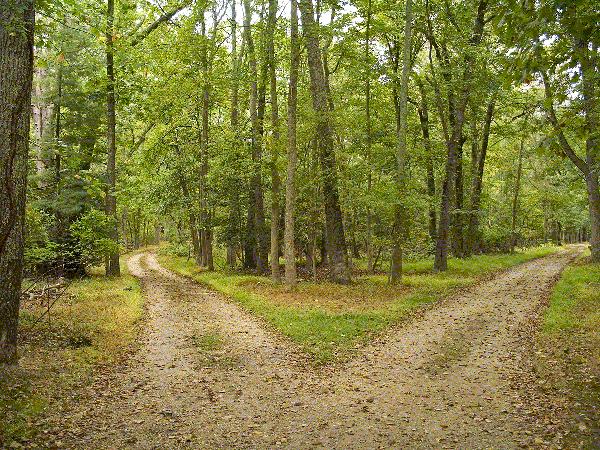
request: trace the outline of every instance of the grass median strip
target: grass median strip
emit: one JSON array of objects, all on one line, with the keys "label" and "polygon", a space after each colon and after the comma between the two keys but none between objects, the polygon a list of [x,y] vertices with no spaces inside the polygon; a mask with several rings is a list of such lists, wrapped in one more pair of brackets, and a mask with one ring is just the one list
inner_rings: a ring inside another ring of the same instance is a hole
[{"label": "grass median strip", "polygon": [[401,286],[389,286],[385,275],[357,276],[351,285],[344,286],[326,282],[302,281],[293,292],[265,277],[223,271],[207,272],[197,267],[193,260],[169,254],[168,249],[162,249],[159,255],[160,263],[172,271],[191,278],[234,299],[245,308],[263,319],[301,346],[320,365],[343,357],[389,326],[401,320],[421,306],[434,302],[460,288],[471,286],[484,276],[529,260],[548,255],[556,251],[557,247],[537,247],[513,254],[499,255],[482,255],[463,260],[451,259],[449,265],[449,271],[442,273],[432,273],[430,260],[405,263],[405,274]]}]

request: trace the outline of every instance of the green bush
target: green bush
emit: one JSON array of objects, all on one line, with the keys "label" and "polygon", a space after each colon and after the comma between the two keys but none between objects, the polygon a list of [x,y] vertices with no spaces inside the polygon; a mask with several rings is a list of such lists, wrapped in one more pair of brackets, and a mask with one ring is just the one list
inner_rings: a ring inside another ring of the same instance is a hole
[{"label": "green bush", "polygon": [[81,262],[86,266],[97,265],[101,263],[107,253],[118,250],[118,243],[111,238],[111,231],[115,227],[114,219],[108,216],[104,212],[97,210],[90,210],[70,226],[70,232],[74,239],[74,245],[73,252],[79,255]]},{"label": "green bush", "polygon": [[29,205],[26,210],[25,225],[25,269],[29,272],[39,270],[44,270],[53,265],[59,256],[60,247],[49,238],[48,230],[53,226],[53,218],[44,212]]},{"label": "green bush", "polygon": [[190,249],[188,244],[184,243],[170,243],[169,245],[161,249],[160,253],[163,254],[181,257],[186,257],[190,256]]}]

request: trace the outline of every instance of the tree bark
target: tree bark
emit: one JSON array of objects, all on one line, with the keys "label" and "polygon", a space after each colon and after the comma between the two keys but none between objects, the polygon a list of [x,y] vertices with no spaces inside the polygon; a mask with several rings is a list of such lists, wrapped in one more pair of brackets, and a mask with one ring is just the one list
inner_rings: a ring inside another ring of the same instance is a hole
[{"label": "tree bark", "polygon": [[[450,222],[451,200],[451,194],[454,189],[454,184],[457,162],[458,149],[462,142],[462,134],[464,122],[464,116],[470,93],[470,83],[472,76],[474,57],[468,49],[463,59],[463,69],[460,82],[461,88],[457,99],[449,98],[450,111],[449,115],[452,132],[447,141],[447,158],[445,178],[442,187],[441,204],[434,265],[434,271],[447,271],[448,239]],[[474,23],[472,36],[469,42],[470,46],[476,47],[481,43],[485,22],[485,12],[489,3],[485,0],[479,0],[476,17]],[[441,63],[448,65],[447,58],[441,57]],[[446,73],[449,73],[449,67],[445,67]]]},{"label": "tree bark", "polygon": [[0,9],[0,208],[1,212],[0,217],[0,364],[11,364],[17,362],[17,345],[18,319],[22,279],[24,240],[25,202],[27,183],[27,168],[30,122],[30,112],[33,66],[34,6],[33,0],[14,0],[8,8],[4,4]]},{"label": "tree bark", "polygon": [[[242,143],[239,137],[239,131],[238,127],[239,119],[239,65],[237,47],[237,21],[236,0],[231,0],[231,7],[231,70],[232,74],[230,123],[233,135],[232,138],[232,155],[238,155],[238,146],[241,147]],[[238,189],[229,189],[229,224],[239,223],[240,215],[240,202]],[[236,264],[237,246],[237,242],[231,234],[227,245],[227,264],[230,269],[235,268]],[[236,226],[236,231],[240,229]]]},{"label": "tree bark", "polygon": [[590,50],[591,44],[585,41],[578,43],[579,51],[581,55],[580,69],[582,82],[583,108],[585,116],[586,148],[586,163],[589,169],[585,178],[588,195],[588,200],[591,228],[590,245],[592,262],[600,262],[600,194],[599,183],[600,161],[600,132],[599,128],[600,122],[600,112],[598,104],[598,64],[597,47],[593,46]]},{"label": "tree bark", "polygon": [[435,206],[434,204],[436,191],[433,158],[433,149],[431,143],[429,127],[429,111],[425,88],[422,80],[417,77],[417,83],[420,94],[420,104],[418,110],[419,117],[423,139],[423,143],[426,154],[427,186],[427,191],[429,199],[429,217],[428,230],[431,241],[435,246],[437,230],[437,220]]},{"label": "tree bark", "polygon": [[463,164],[463,154],[464,138],[461,137],[460,143],[457,147],[456,158],[456,169],[454,175],[454,207],[452,211],[451,226],[452,224],[452,237],[451,241],[453,255],[459,258],[464,258],[464,213],[463,209],[464,203],[464,187]]},{"label": "tree bark", "polygon": [[[196,216],[194,210],[188,211],[189,217],[189,224],[190,234],[192,242],[192,248],[195,261],[198,265],[202,265],[202,261],[200,243],[198,235],[198,230]],[[180,184],[184,198],[184,199],[187,204],[191,204],[192,200],[190,194],[187,183],[183,176],[180,176]]]},{"label": "tree bark", "polygon": [[278,155],[280,143],[279,118],[278,105],[276,70],[276,61],[274,44],[275,38],[275,31],[277,15],[277,0],[269,0],[269,5],[266,42],[267,48],[267,58],[269,66],[269,75],[271,106],[271,121],[272,125],[271,138],[271,171],[272,187],[271,210],[270,243],[271,277],[274,282],[279,282],[281,278],[279,264],[279,254],[280,250],[279,239],[280,197],[281,185],[281,181],[278,168]]},{"label": "tree bark", "polygon": [[511,216],[511,221],[510,252],[513,253],[516,246],[517,241],[516,230],[516,225],[518,209],[519,199],[519,194],[521,182],[522,166],[523,155],[524,145],[524,137],[521,140],[519,151],[517,169],[513,197],[512,201]]},{"label": "tree bark", "polygon": [[214,267],[212,240],[212,232],[210,212],[208,208],[207,178],[209,169],[208,143],[209,137],[209,119],[210,97],[208,46],[206,28],[206,22],[204,18],[205,11],[202,11],[201,30],[203,38],[201,53],[201,63],[203,75],[202,98],[202,129],[200,139],[201,167],[201,178],[200,182],[201,186],[201,208],[203,244],[202,249],[202,263],[208,270],[213,271]]},{"label": "tree bark", "polygon": [[[114,0],[107,0],[107,25],[105,37],[106,37],[106,62],[107,84],[106,90],[107,98],[107,169],[106,206],[106,214],[110,217],[114,219],[114,223],[111,227],[111,232],[110,237],[118,244],[119,240],[118,231],[117,209],[115,192],[116,184],[116,114],[114,60],[114,31],[113,27],[114,21]],[[106,276],[120,276],[119,249],[109,252],[106,259]]]},{"label": "tree bark", "polygon": [[296,127],[297,123],[297,94],[298,72],[300,57],[298,30],[298,21],[297,0],[291,0],[291,12],[290,51],[290,70],[288,104],[287,135],[288,139],[287,146],[287,167],[284,241],[285,249],[285,281],[287,286],[294,287],[297,282],[294,228],[295,229],[294,219],[296,196],[297,141]]},{"label": "tree bark", "polygon": [[404,36],[402,60],[402,74],[398,99],[398,140],[396,156],[397,164],[396,174],[397,192],[398,197],[395,207],[394,232],[390,278],[390,284],[397,284],[401,282],[402,274],[402,257],[404,241],[407,235],[406,224],[406,213],[405,198],[407,192],[405,166],[407,147],[407,119],[408,111],[407,107],[408,87],[411,65],[412,4],[412,0],[406,0]]},{"label": "tree bark", "polygon": [[244,0],[245,17],[244,24],[245,39],[248,51],[248,60],[250,71],[250,100],[249,105],[251,121],[252,135],[252,141],[251,145],[252,149],[253,171],[251,183],[253,200],[253,230],[255,247],[254,254],[257,270],[261,273],[265,272],[268,258],[268,246],[264,216],[264,200],[261,171],[262,159],[262,137],[258,106],[259,108],[258,73],[255,47],[251,29],[251,22],[252,12],[249,0]]},{"label": "tree bark", "polygon": [[483,176],[491,128],[491,124],[494,112],[496,97],[496,93],[493,93],[491,98],[487,106],[482,135],[481,148],[475,152],[472,168],[474,169],[471,178],[471,186],[470,201],[466,248],[467,255],[471,255],[480,251],[481,245],[481,241],[479,225]]},{"label": "tree bark", "polygon": [[327,95],[327,88],[320,46],[318,25],[315,21],[312,0],[300,0],[299,7],[302,19],[303,30],[306,41],[313,107],[317,117],[317,124],[316,128],[317,142],[323,185],[323,192],[325,203],[325,218],[326,222],[328,251],[332,261],[330,277],[334,282],[346,284],[350,281],[350,277],[346,244],[339,198],[337,173],[333,134]]},{"label": "tree bark", "polygon": [[[371,36],[372,4],[372,0],[368,0],[367,5],[365,40],[365,61],[367,65],[365,76],[365,101],[366,135],[366,142],[367,176],[367,196],[369,199],[372,191],[372,132],[371,109],[371,69],[370,64],[371,50],[370,52]],[[373,273],[374,269],[373,262],[372,223],[372,211],[369,201],[367,205],[366,230],[366,241],[367,269],[368,273]]]},{"label": "tree bark", "polygon": [[[585,123],[585,127],[587,135],[586,144],[586,159],[584,160],[577,155],[569,143],[562,129],[562,125],[558,120],[553,103],[553,94],[549,78],[545,71],[540,72],[543,81],[545,95],[547,102],[547,116],[557,135],[559,144],[565,154],[581,172],[585,180],[588,198],[588,204],[590,219],[590,241],[591,259],[595,262],[600,262],[600,194],[598,176],[598,139],[596,135],[598,126],[595,93],[593,66],[589,60],[589,56],[582,56],[581,61],[581,70],[583,81],[583,88]],[[588,46],[580,43],[580,50],[586,55]]]}]

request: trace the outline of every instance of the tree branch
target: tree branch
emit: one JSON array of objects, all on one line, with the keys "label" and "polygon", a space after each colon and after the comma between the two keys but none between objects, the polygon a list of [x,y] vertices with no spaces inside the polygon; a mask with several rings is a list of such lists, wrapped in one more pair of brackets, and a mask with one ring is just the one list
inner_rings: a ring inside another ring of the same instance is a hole
[{"label": "tree branch", "polygon": [[131,46],[134,47],[144,40],[147,37],[161,24],[170,20],[180,11],[191,4],[191,1],[187,1],[170,11],[165,13],[162,15],[146,28],[133,37],[131,42]]},{"label": "tree branch", "polygon": [[565,154],[582,173],[586,178],[589,173],[589,168],[585,161],[580,158],[575,152],[567,140],[562,129],[562,125],[558,120],[553,104],[553,96],[549,79],[544,69],[539,71],[543,81],[545,97],[547,102],[546,110],[548,119],[552,125],[557,135],[560,146]]}]

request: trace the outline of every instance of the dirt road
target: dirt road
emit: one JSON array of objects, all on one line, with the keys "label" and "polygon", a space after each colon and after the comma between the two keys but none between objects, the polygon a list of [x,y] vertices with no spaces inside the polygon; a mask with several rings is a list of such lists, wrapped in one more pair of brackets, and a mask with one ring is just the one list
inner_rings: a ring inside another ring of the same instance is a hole
[{"label": "dirt road", "polygon": [[146,297],[147,318],[140,348],[116,373],[100,376],[83,401],[69,412],[70,422],[78,425],[63,442],[67,446],[86,448],[305,448],[312,447],[335,448],[513,448],[521,446],[547,446],[550,434],[557,444],[560,440],[559,425],[540,421],[539,411],[552,411],[552,401],[532,394],[536,380],[527,363],[532,324],[547,292],[574,251],[569,251],[518,266],[434,306],[407,324],[391,330],[346,364],[316,370],[309,365],[294,347],[230,301],[187,279],[175,275],[160,266],[153,254],[137,254],[129,260],[130,271],[141,279]]}]

